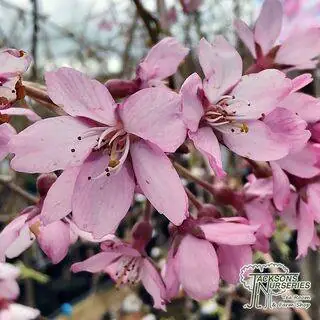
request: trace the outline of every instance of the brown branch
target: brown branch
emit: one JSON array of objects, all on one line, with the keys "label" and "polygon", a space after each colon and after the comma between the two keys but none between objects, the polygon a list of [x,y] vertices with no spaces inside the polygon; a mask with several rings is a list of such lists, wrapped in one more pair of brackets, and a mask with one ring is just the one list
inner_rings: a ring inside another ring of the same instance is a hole
[{"label": "brown branch", "polygon": [[33,59],[32,71],[32,75],[31,76],[33,80],[37,79],[37,67],[38,47],[38,41],[39,23],[39,19],[38,4],[37,0],[30,0],[32,4],[32,9],[33,25],[32,44],[32,49],[31,51]]},{"label": "brown branch", "polygon": [[185,187],[185,190],[187,194],[188,198],[195,207],[197,210],[201,210],[202,208],[202,204],[197,198],[189,189]]}]

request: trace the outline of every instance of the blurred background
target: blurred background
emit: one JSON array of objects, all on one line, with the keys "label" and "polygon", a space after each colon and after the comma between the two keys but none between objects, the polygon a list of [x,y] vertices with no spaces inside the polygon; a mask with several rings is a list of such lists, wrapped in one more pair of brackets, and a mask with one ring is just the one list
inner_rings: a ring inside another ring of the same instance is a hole
[{"label": "blurred background", "polygon": [[[112,78],[131,79],[134,75],[137,64],[147,53],[151,46],[166,35],[172,35],[193,50],[175,77],[173,86],[178,88],[186,76],[196,71],[200,72],[196,59],[195,49],[200,39],[204,37],[211,41],[218,34],[222,34],[237,47],[244,59],[244,64],[248,66],[252,60],[245,48],[237,40],[232,25],[234,18],[241,18],[251,25],[257,15],[262,1],[254,0],[203,0],[196,11],[186,12],[178,0],[0,0],[0,47],[23,49],[32,55],[33,63],[25,78],[32,81],[43,83],[43,72],[64,66],[68,66],[78,69],[103,82]],[[31,248],[21,257],[12,261],[20,266],[22,271],[20,302],[37,308],[41,311],[43,318],[54,319],[98,320],[109,319],[300,319],[288,310],[279,313],[263,313],[256,310],[246,311],[242,309],[244,294],[239,287],[236,297],[230,301],[230,293],[222,291],[213,299],[199,304],[183,297],[178,298],[168,308],[167,313],[157,311],[152,308],[152,300],[142,287],[115,289],[110,279],[104,275],[94,275],[87,273],[72,274],[69,270],[72,263],[83,260],[99,250],[97,245],[78,241],[71,249],[67,258],[57,265],[52,265],[36,245]],[[296,262],[295,236],[280,230],[273,241],[278,244],[274,254],[293,271],[298,270],[302,271],[304,279],[312,279],[314,302],[320,302],[320,294],[317,286],[319,279],[319,260],[318,253],[311,252],[303,261]],[[24,208],[31,203],[9,186],[0,184],[0,219],[1,229]],[[168,238],[167,221],[157,214],[155,220],[156,230],[147,252],[160,263],[165,254],[162,249]],[[36,194],[35,182],[36,176],[12,173],[6,160],[0,164],[0,175],[16,175],[16,184],[32,194]],[[132,209],[131,220],[120,231],[133,224],[142,210],[143,199],[137,198],[136,204]],[[241,177],[245,174],[240,164],[233,163],[233,167],[228,171]],[[317,73],[317,69],[314,73],[316,83],[308,87],[309,93],[317,94]],[[50,116],[50,112],[36,105],[32,105],[41,116]],[[15,126],[21,129],[26,126],[28,120],[14,119]],[[313,303],[312,319],[319,319],[319,309],[317,303]],[[150,33],[142,17],[143,12],[148,13]],[[306,6],[313,7],[318,1],[304,1]],[[200,164],[194,167],[201,175],[203,170]]]}]

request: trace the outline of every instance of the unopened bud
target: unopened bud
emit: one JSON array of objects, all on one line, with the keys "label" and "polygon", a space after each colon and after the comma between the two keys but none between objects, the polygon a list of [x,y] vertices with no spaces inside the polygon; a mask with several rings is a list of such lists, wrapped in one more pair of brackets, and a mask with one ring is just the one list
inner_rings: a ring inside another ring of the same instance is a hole
[{"label": "unopened bud", "polygon": [[41,174],[37,179],[37,189],[41,197],[45,197],[47,194],[49,190],[55,181],[56,181],[57,177],[55,173],[44,173],[46,174]]}]

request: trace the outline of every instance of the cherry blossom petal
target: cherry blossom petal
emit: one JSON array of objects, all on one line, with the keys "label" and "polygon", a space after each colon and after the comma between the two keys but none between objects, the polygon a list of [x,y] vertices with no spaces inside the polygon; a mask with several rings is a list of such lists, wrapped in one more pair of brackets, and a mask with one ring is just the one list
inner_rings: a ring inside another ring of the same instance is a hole
[{"label": "cherry blossom petal", "polygon": [[226,175],[223,169],[222,164],[221,156],[220,145],[213,131],[210,127],[203,127],[199,128],[197,132],[189,132],[189,137],[193,142],[196,148],[202,153],[204,157],[208,158],[210,166],[214,171],[218,177],[222,177]]},{"label": "cherry blossom petal", "polygon": [[314,235],[314,217],[307,203],[306,203],[301,199],[300,198],[299,209],[297,228],[298,234],[297,238],[298,252],[297,259],[306,255],[309,247],[312,242]]},{"label": "cherry blossom petal", "polygon": [[[0,283],[0,299],[3,299],[13,301],[17,299],[19,295],[20,291],[18,283],[14,280],[10,279],[6,280],[1,280]],[[1,316],[0,318],[1,320]]]},{"label": "cherry blossom petal", "polygon": [[281,168],[277,163],[278,162],[270,162],[271,170],[272,168],[273,178],[273,200],[276,208],[280,211],[281,211],[289,204],[290,200],[290,183],[288,178],[284,171]]},{"label": "cherry blossom petal", "polygon": [[255,226],[238,223],[230,222],[220,222],[218,223],[209,223],[200,225],[201,230],[203,231],[206,239],[214,243],[232,245],[236,245],[253,244],[256,239],[254,233],[258,228],[260,226]]},{"label": "cherry blossom petal", "polygon": [[145,288],[148,293],[152,296],[154,304],[153,305],[154,307],[159,309],[166,310],[165,306],[165,302],[163,298],[165,295],[165,286],[163,281],[159,273],[156,269],[154,265],[145,257],[142,261],[141,271],[140,271],[141,281]]},{"label": "cherry blossom petal", "polygon": [[305,73],[298,76],[297,76],[293,79],[292,80],[292,85],[293,85],[292,89],[292,93],[297,91],[301,89],[312,82],[313,80],[312,74],[310,73]]},{"label": "cherry blossom petal", "polygon": [[212,46],[208,41],[203,38],[200,40],[199,47],[199,60],[206,79],[204,83],[204,90],[209,100],[213,103],[224,93],[230,89],[240,80],[242,73],[242,60],[239,54],[234,47],[229,44],[222,36],[217,36]]},{"label": "cherry blossom petal", "polygon": [[263,122],[269,126],[274,134],[276,134],[280,141],[287,142],[290,146],[290,152],[292,153],[296,152],[300,150],[305,146],[311,135],[310,131],[306,129],[307,123],[292,111],[284,108],[276,108],[264,118]]},{"label": "cherry blossom petal", "polygon": [[72,166],[80,165],[85,159],[91,151],[96,142],[97,134],[84,138],[80,142],[77,138],[85,134],[90,128],[87,124],[69,116],[58,116],[60,117],[49,118],[36,122],[12,138],[9,144],[10,151],[16,155],[11,162],[12,168],[18,171],[32,173],[44,173],[62,169]]},{"label": "cherry blossom petal", "polygon": [[33,111],[29,109],[23,108],[19,108],[11,107],[11,108],[0,110],[0,114],[14,116],[18,115],[17,116],[21,115],[22,116],[26,116],[29,120],[34,122],[35,121],[41,120],[41,117],[39,116]]},{"label": "cherry blossom petal", "polygon": [[42,208],[40,217],[42,222],[46,225],[55,221],[57,221],[65,217],[72,212],[72,197],[76,180],[80,170],[80,167],[73,167],[65,170],[57,179],[48,191],[47,195],[44,200]]},{"label": "cherry blossom petal", "polygon": [[240,81],[230,94],[234,96],[235,102],[226,107],[226,111],[230,114],[234,112],[239,120],[252,119],[258,119],[269,113],[277,107],[279,101],[292,91],[292,81],[286,77],[286,75],[280,71],[273,69],[269,69],[256,73],[243,76]]},{"label": "cherry blossom petal", "polygon": [[36,309],[26,306],[19,304],[14,303],[10,303],[8,309],[3,310],[5,311],[0,311],[0,315],[1,317],[3,312],[4,316],[3,320],[33,320],[40,316],[40,311]]},{"label": "cherry blossom petal", "polygon": [[276,55],[275,62],[279,64],[290,65],[296,65],[303,64],[314,58],[318,56],[320,52],[320,28],[309,28],[294,33],[285,40],[280,47],[280,48]]},{"label": "cherry blossom petal", "polygon": [[45,77],[48,93],[53,102],[60,106],[71,116],[82,116],[111,126],[116,124],[117,122],[115,111],[117,105],[106,87],[101,83],[96,80],[90,79],[84,74],[71,68],[62,67],[56,71],[48,72],[46,73]]},{"label": "cherry blossom petal", "polygon": [[298,194],[294,192],[291,192],[289,204],[285,207],[283,211],[279,214],[282,220],[287,224],[289,228],[294,229],[298,228],[297,227],[297,208]]},{"label": "cherry blossom petal", "polygon": [[150,50],[148,54],[144,59],[139,65],[137,75],[143,80],[147,80],[156,79],[161,80],[166,78],[172,75],[176,72],[179,65],[188,53],[189,49],[186,48],[173,37],[166,37],[160,41],[154,46]]},{"label": "cherry blossom petal", "polygon": [[308,207],[309,209],[313,214],[315,222],[316,220],[319,224],[320,222],[320,184],[318,183],[312,183],[307,185],[307,191]]},{"label": "cherry blossom petal", "polygon": [[280,33],[282,26],[282,22],[283,10],[280,1],[276,0],[266,0],[263,4],[260,14],[255,25],[254,32],[255,42],[259,44],[261,48],[264,55],[265,55],[271,50],[275,43]]},{"label": "cherry blossom petal", "polygon": [[21,215],[16,218],[11,222],[1,231],[0,236],[0,262],[4,262],[5,260],[6,252],[7,250],[10,246],[19,236],[20,232],[24,225],[28,217],[28,214],[23,214],[25,215]]},{"label": "cherry blossom petal", "polygon": [[70,227],[65,223],[61,221],[56,221],[45,226],[40,228],[40,233],[37,238],[40,247],[54,264],[58,263],[67,255],[69,247],[71,243],[70,234]]},{"label": "cherry blossom petal", "polygon": [[249,50],[253,57],[256,59],[256,50],[255,46],[254,35],[252,31],[245,22],[239,19],[238,19],[234,21],[234,25],[236,33]]},{"label": "cherry blossom petal", "polygon": [[131,147],[131,154],[133,167],[137,182],[144,194],[160,214],[164,214],[174,225],[180,225],[187,216],[188,201],[180,179],[167,156],[157,147],[155,145],[151,145],[141,140],[141,141],[134,143]]},{"label": "cherry blossom petal", "polygon": [[4,123],[0,125],[0,161],[2,160],[8,155],[9,151],[9,146],[8,144],[10,140],[16,133],[15,129],[9,124],[8,123]]},{"label": "cherry blossom petal", "polygon": [[270,200],[268,199],[255,198],[253,200],[246,202],[244,206],[246,215],[249,220],[251,225],[259,226],[259,229],[257,231],[258,234],[262,234],[266,237],[271,237],[275,229],[275,224],[273,214],[272,206]]},{"label": "cherry blossom petal", "polygon": [[[16,85],[19,80],[19,76],[18,76],[6,79],[1,79],[1,76],[0,79],[0,85],[1,83],[0,90],[0,109],[1,113],[5,110],[6,107],[10,107],[10,104],[16,100],[17,98],[17,94],[15,88]],[[2,77],[1,73],[0,74]]]},{"label": "cherry blossom petal", "polygon": [[5,253],[6,257],[10,259],[14,258],[18,256],[28,248],[32,245],[36,238],[31,232],[29,228],[28,224],[25,224],[19,231],[18,235],[14,240],[7,248]]},{"label": "cherry blossom petal", "polygon": [[303,178],[310,178],[315,176],[320,173],[320,169],[317,166],[317,154],[314,149],[311,145],[307,145],[305,148],[297,152],[291,154],[281,159],[277,160],[278,165],[283,169],[288,172],[296,176]]},{"label": "cherry blossom petal", "polygon": [[0,263],[0,280],[13,279],[17,279],[20,274],[20,269],[15,266],[11,264],[7,263]]},{"label": "cherry blossom petal", "polygon": [[177,267],[177,260],[174,255],[174,250],[176,249],[172,246],[168,252],[167,261],[164,272],[164,280],[166,288],[166,297],[169,301],[170,300],[176,296],[178,295],[180,284],[177,272],[178,268]]},{"label": "cherry blossom petal", "polygon": [[122,255],[118,252],[101,252],[81,262],[76,263],[71,266],[71,271],[77,273],[75,272],[85,271],[93,273],[104,271],[106,267],[112,263],[118,258]]},{"label": "cherry blossom petal", "polygon": [[93,234],[94,238],[101,238],[106,235],[115,231],[121,221],[127,213],[130,207],[133,197],[135,184],[132,173],[132,170],[127,160],[122,167],[119,172],[108,177],[106,175],[96,179],[104,171],[108,164],[108,156],[98,153],[92,153],[82,166],[76,181],[72,202],[73,204],[73,212],[72,219],[80,229]]},{"label": "cherry blossom petal", "polygon": [[196,238],[190,235],[186,235],[181,242],[176,255],[177,262],[177,271],[182,285],[187,294],[192,298],[196,300],[202,300],[211,298],[218,289],[219,283],[219,278],[218,259],[214,247],[208,241]]},{"label": "cherry blossom petal", "polygon": [[219,264],[220,277],[224,280],[230,284],[235,284],[239,283],[239,277],[240,269],[245,265],[252,264],[252,250],[250,246],[246,245],[231,246],[227,245],[218,245],[217,252]]},{"label": "cherry blossom petal", "polygon": [[198,129],[199,124],[200,120],[204,113],[203,107],[201,102],[198,96],[198,92],[202,87],[202,81],[197,73],[194,73],[188,77],[183,84],[180,91],[181,96],[182,100],[182,108],[183,120],[187,127],[189,129],[194,132]]},{"label": "cherry blossom petal", "polygon": [[283,99],[277,106],[288,109],[297,114],[301,118],[307,122],[312,123],[316,122],[320,120],[320,100],[309,95],[300,92],[292,93]]},{"label": "cherry blossom petal", "polygon": [[230,125],[221,126],[217,128],[219,131],[223,131],[223,140],[226,146],[234,152],[241,156],[258,161],[268,161],[280,159],[287,155],[290,149],[290,145],[282,140],[275,134],[272,131],[268,126],[261,121],[247,121],[246,124],[249,132],[241,132],[240,126]]},{"label": "cherry blossom petal", "polygon": [[134,134],[157,145],[165,152],[173,152],[184,142],[186,135],[186,129],[181,118],[181,99],[178,94],[165,88],[146,88],[132,95],[121,105],[119,110],[120,116],[123,122],[124,128],[127,132]]},{"label": "cherry blossom petal", "polygon": [[0,74],[4,77],[9,77],[19,75],[23,73],[27,70],[30,65],[32,61],[31,56],[26,53],[25,52],[14,49],[5,49],[0,52],[0,62],[1,60],[0,69]]}]

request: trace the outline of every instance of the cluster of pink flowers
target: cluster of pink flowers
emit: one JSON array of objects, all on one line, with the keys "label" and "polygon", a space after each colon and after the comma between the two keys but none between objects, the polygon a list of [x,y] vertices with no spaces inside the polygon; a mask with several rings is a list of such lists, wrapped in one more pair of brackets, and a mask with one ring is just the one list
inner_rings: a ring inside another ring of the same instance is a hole
[{"label": "cluster of pink flowers", "polygon": [[[298,91],[313,81],[310,73],[291,78],[286,73],[291,70],[315,68],[320,50],[320,27],[309,26],[279,39],[283,16],[281,3],[277,0],[266,0],[253,30],[240,20],[235,23],[237,33],[247,46],[255,60],[254,65],[243,74],[241,57],[235,48],[221,36],[217,36],[212,44],[203,38],[198,45],[198,57],[204,76],[203,80],[197,73],[191,74],[177,92],[167,87],[165,79],[175,74],[189,50],[172,37],[165,38],[153,47],[137,68],[136,77],[131,80],[112,80],[103,84],[71,68],[62,68],[45,74],[47,95],[66,114],[36,121],[18,134],[7,122],[0,126],[0,157],[12,154],[11,167],[18,172],[39,173],[38,182],[39,202],[21,212],[0,234],[0,261],[17,256],[36,241],[53,263],[59,263],[66,255],[69,247],[80,237],[92,242],[101,242],[101,252],[72,266],[72,271],[106,272],[120,285],[141,282],[154,299],[154,307],[164,309],[166,304],[177,295],[181,287],[192,298],[198,300],[210,298],[218,290],[220,278],[231,284],[237,283],[240,267],[251,262],[253,250],[269,252],[269,242],[275,230],[275,222],[279,216],[291,229],[297,230],[298,257],[306,255],[308,248],[316,248],[320,243],[315,227],[320,220],[320,100]],[[209,164],[215,176],[213,185],[206,184],[219,206],[230,205],[235,209],[233,217],[225,217],[222,211],[210,204],[198,204],[198,210],[191,210],[186,190],[173,164],[179,155],[178,148],[185,144],[194,146]],[[161,274],[145,250],[153,231],[149,216],[141,217],[132,230],[130,239],[125,241],[115,236],[119,224],[127,216],[136,193],[143,194],[151,205],[170,221],[170,246],[166,263]],[[25,109],[11,107],[19,98],[14,91],[29,63],[27,54],[6,49],[0,55],[0,99],[3,103],[1,114],[27,114]],[[248,183],[235,191],[228,184],[228,177],[223,167],[221,155],[221,144],[240,157],[248,159],[254,170],[247,178]],[[63,170],[59,176],[53,174],[58,170]]]}]

